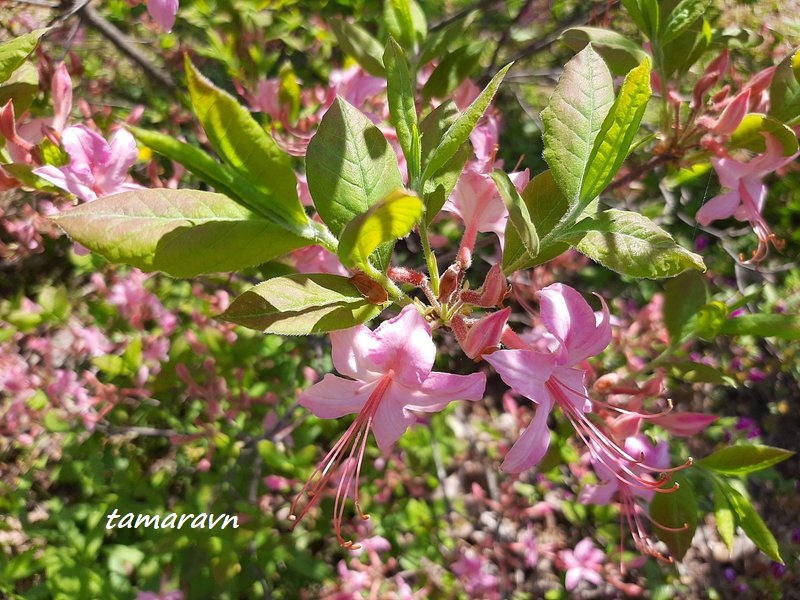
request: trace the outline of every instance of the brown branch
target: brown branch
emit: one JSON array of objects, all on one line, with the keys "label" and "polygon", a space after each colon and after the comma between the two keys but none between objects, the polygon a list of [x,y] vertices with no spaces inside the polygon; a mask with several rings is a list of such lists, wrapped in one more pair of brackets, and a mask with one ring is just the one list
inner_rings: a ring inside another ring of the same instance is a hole
[{"label": "brown branch", "polygon": [[97,30],[126,56],[140,67],[150,79],[154,80],[172,92],[177,92],[177,86],[170,76],[155,65],[145,56],[139,50],[123,33],[96,11],[94,7],[87,2],[76,11],[83,22]]}]

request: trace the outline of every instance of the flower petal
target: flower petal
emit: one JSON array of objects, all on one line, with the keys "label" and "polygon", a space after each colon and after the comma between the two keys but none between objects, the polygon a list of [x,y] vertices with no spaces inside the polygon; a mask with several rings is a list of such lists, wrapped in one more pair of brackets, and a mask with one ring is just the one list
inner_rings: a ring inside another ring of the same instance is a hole
[{"label": "flower petal", "polygon": [[179,0],[148,0],[147,5],[147,10],[156,22],[164,31],[169,32],[173,27],[179,5]]},{"label": "flower petal", "polygon": [[716,220],[725,219],[733,215],[741,203],[740,195],[738,190],[732,190],[726,193],[716,196],[710,200],[700,208],[696,214],[696,219],[698,223],[705,226]]},{"label": "flower petal", "polygon": [[98,197],[92,188],[81,180],[80,173],[76,174],[67,167],[60,169],[51,165],[47,165],[33,170],[36,175],[59,188],[68,191],[83,200],[88,202],[94,200]]},{"label": "flower petal", "polygon": [[117,192],[127,177],[129,169],[133,166],[138,156],[138,150],[134,137],[126,129],[119,129],[114,135],[110,142],[111,155],[109,160],[104,164],[102,173],[97,173],[97,178],[100,188],[110,195]]},{"label": "flower petal", "polygon": [[405,409],[426,412],[437,412],[443,410],[451,401],[460,400],[478,401],[482,399],[485,388],[486,378],[483,373],[475,373],[467,375],[460,375],[438,372],[431,372],[428,378],[416,390],[409,390],[399,385],[396,386],[398,391],[403,390],[408,393],[397,399]]},{"label": "flower petal", "polygon": [[382,369],[372,361],[370,355],[376,348],[377,342],[372,331],[364,325],[359,325],[347,329],[331,332],[330,336],[332,345],[332,357],[333,363],[338,372],[346,376],[363,381],[369,381],[381,377]]},{"label": "flower petal", "polygon": [[504,382],[516,392],[538,403],[544,402],[550,396],[544,384],[551,376],[555,367],[555,360],[552,355],[526,350],[512,349],[514,350],[500,350],[484,357],[500,375]]},{"label": "flower petal", "polygon": [[561,342],[563,346],[559,362],[571,366],[602,351],[611,341],[610,319],[607,306],[601,297],[602,309],[602,317],[598,324],[593,310],[583,296],[572,287],[557,283],[546,287],[540,293],[541,317],[548,330]]},{"label": "flower petal", "polygon": [[547,421],[554,402],[549,398],[539,404],[531,422],[506,455],[500,469],[510,473],[518,473],[534,467],[541,461],[547,451],[550,441],[550,432],[547,426]]},{"label": "flower petal", "polygon": [[379,405],[372,423],[372,430],[378,446],[384,453],[388,453],[395,443],[415,420],[414,415],[405,411],[400,403],[394,400],[391,396],[393,386],[390,386]]},{"label": "flower petal", "polygon": [[108,143],[102,136],[82,124],[65,128],[62,133],[62,143],[70,158],[69,169],[76,171],[94,173],[93,167],[106,164],[111,158],[111,149]]},{"label": "flower petal", "polygon": [[408,305],[395,317],[382,323],[372,333],[373,341],[367,353],[368,358],[384,375],[390,370],[394,371],[394,380],[412,387],[421,385],[428,377],[434,362],[436,349],[431,337],[430,327],[413,305]]},{"label": "flower petal", "polygon": [[330,374],[326,374],[323,380],[310,387],[298,396],[298,403],[302,406],[309,409],[317,416],[321,418],[338,418],[345,415],[359,412],[376,386],[377,382],[365,384],[363,382],[346,379]]}]

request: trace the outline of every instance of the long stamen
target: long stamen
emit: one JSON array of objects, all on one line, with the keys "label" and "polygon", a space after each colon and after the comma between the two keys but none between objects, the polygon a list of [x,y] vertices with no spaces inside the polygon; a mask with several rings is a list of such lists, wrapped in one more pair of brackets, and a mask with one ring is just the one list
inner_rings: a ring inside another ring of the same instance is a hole
[{"label": "long stamen", "polygon": [[[385,376],[381,378],[354,421],[316,468],[291,505],[289,519],[294,523],[289,527],[291,531],[320,499],[324,490],[343,462],[344,467],[337,486],[334,507],[333,521],[338,540],[342,547],[355,550],[359,547],[341,536],[341,529],[347,495],[352,494],[359,516],[363,519],[369,518],[361,509],[358,491],[360,474],[367,441],[376,412],[392,380],[393,372],[391,369]],[[297,506],[305,495],[309,500],[298,515]]]}]

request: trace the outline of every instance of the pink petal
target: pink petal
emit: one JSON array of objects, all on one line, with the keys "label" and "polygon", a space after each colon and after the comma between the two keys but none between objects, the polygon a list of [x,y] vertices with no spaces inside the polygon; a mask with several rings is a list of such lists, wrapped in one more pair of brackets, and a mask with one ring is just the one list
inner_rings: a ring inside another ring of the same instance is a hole
[{"label": "pink petal", "polygon": [[553,405],[552,399],[548,398],[540,403],[529,426],[525,430],[506,455],[500,469],[510,473],[518,473],[534,467],[541,461],[547,451],[550,441],[550,432],[547,426],[547,421]]},{"label": "pink petal", "polygon": [[584,383],[585,377],[585,372],[579,368],[571,367],[557,367],[554,371],[553,378],[558,384],[556,388],[558,392],[557,402],[561,402],[566,401],[573,405],[578,411],[585,412],[591,412],[592,405],[588,398],[588,393]]},{"label": "pink petal", "polygon": [[74,171],[89,172],[94,172],[93,167],[107,164],[111,159],[111,148],[104,138],[84,125],[66,127],[62,133],[62,143],[70,158],[69,168]]},{"label": "pink petal", "polygon": [[326,374],[323,380],[310,387],[298,396],[298,403],[302,406],[309,409],[317,416],[321,418],[337,418],[349,414],[358,413],[362,408],[376,386],[377,382],[367,384],[342,378],[331,374]]},{"label": "pink petal", "polygon": [[[498,346],[511,309],[508,306],[506,309],[490,313],[471,326],[467,334],[465,342],[461,345],[466,355],[473,359],[482,355],[484,351],[490,351]],[[508,288],[503,277],[503,286]]]},{"label": "pink petal", "polygon": [[579,567],[575,567],[568,570],[566,574],[565,581],[565,586],[568,591],[574,590],[578,585],[581,579],[581,574],[583,570]]},{"label": "pink petal", "polygon": [[119,129],[110,140],[110,147],[111,153],[110,158],[103,166],[103,171],[97,177],[99,186],[108,194],[114,193],[125,181],[129,170],[138,158],[138,151],[134,137],[125,129]]},{"label": "pink petal", "polygon": [[403,384],[413,387],[421,385],[429,376],[435,359],[436,348],[431,338],[430,327],[413,305],[408,305],[394,318],[381,323],[372,334],[374,342],[368,351],[368,358],[385,374],[390,370],[394,370],[394,379]]},{"label": "pink petal", "polygon": [[652,423],[666,429],[673,435],[685,437],[695,435],[706,429],[712,423],[719,418],[714,415],[710,415],[702,413],[691,412],[677,413],[673,412],[662,416],[647,419]]},{"label": "pink petal", "polygon": [[725,219],[731,217],[739,206],[741,201],[738,190],[731,191],[714,197],[701,207],[696,214],[696,221],[702,225],[707,225],[716,220]]},{"label": "pink petal", "polygon": [[351,378],[363,381],[370,381],[379,377],[383,374],[381,368],[370,358],[370,354],[376,349],[377,345],[373,332],[363,325],[359,325],[348,329],[331,332],[332,354],[333,363],[338,372]]},{"label": "pink petal", "polygon": [[561,360],[562,364],[573,365],[601,351],[612,341],[608,308],[601,297],[603,318],[597,323],[594,312],[582,295],[573,288],[557,283],[546,287],[540,293],[541,317],[546,327],[563,345]]},{"label": "pink petal", "polygon": [[51,165],[47,165],[33,170],[36,175],[59,188],[67,191],[73,194],[86,202],[94,200],[98,197],[92,188],[81,180],[81,174],[77,174],[65,168],[61,169]]},{"label": "pink petal", "polygon": [[545,402],[550,396],[544,384],[551,376],[555,367],[555,360],[552,355],[528,350],[500,350],[484,357],[500,375],[504,382],[516,392],[538,403]]},{"label": "pink petal", "polygon": [[413,414],[405,411],[401,403],[391,398],[391,387],[384,396],[376,412],[372,425],[372,430],[378,446],[384,453],[388,453],[395,443],[416,419]]},{"label": "pink petal", "polygon": [[66,67],[65,63],[61,62],[55,70],[51,82],[51,95],[54,111],[54,115],[51,125],[56,131],[61,132],[66,124],[71,112],[72,108],[73,91],[71,79]]},{"label": "pink petal", "polygon": [[[431,372],[428,378],[415,391],[397,385],[398,400],[406,409],[427,412],[437,412],[443,410],[451,401],[460,400],[478,401],[482,399],[485,388],[486,379],[484,373],[475,373],[467,375],[460,375],[438,372]],[[392,393],[396,389],[393,385]]]},{"label": "pink petal", "polygon": [[508,214],[504,203],[500,197],[493,180],[487,175],[465,170],[459,179],[451,195],[443,209],[457,215],[464,223],[466,228],[474,227],[480,232],[493,232],[500,236],[504,234],[506,220]]},{"label": "pink petal", "polygon": [[605,505],[610,504],[618,489],[617,481],[615,477],[614,479],[601,484],[586,486],[579,496],[579,501],[584,504]]},{"label": "pink petal", "polygon": [[174,24],[179,4],[179,0],[148,0],[147,9],[150,14],[156,22],[165,32],[170,32]]}]

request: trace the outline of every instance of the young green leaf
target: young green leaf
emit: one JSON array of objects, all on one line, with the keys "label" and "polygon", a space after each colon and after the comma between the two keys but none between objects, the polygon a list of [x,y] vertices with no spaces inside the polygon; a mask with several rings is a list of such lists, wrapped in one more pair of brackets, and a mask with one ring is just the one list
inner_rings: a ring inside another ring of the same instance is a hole
[{"label": "young green leaf", "polygon": [[581,187],[579,205],[584,206],[603,191],[616,174],[628,154],[632,141],[638,130],[651,94],[650,85],[650,66],[649,59],[645,58],[641,65],[631,71],[626,77],[618,95],[603,123],[594,141]]},{"label": "young green leaf", "polygon": [[418,62],[420,66],[424,65],[436,58],[442,58],[456,41],[461,41],[465,32],[470,28],[475,19],[478,15],[478,11],[473,11],[465,17],[452,22],[438,30],[430,33],[425,40]]},{"label": "young green leaf", "polygon": [[341,234],[337,252],[344,266],[357,266],[364,267],[369,264],[368,258],[381,244],[404,237],[409,234],[423,214],[424,208],[422,201],[399,188],[371,207],[364,213],[354,218],[344,229]]},{"label": "young green leaf", "polygon": [[710,0],[681,0],[672,10],[663,23],[663,30],[661,36],[661,43],[664,45],[669,43],[678,37],[705,13]]},{"label": "young green leaf", "polygon": [[509,215],[505,230],[505,242],[503,257],[503,271],[509,273],[514,272],[516,264],[526,264],[535,260],[539,252],[539,238],[525,202],[506,173],[496,168],[491,175],[501,196],[507,207]]},{"label": "young green leaf", "polygon": [[717,472],[728,475],[744,475],[766,469],[791,457],[796,453],[785,449],[761,445],[737,445],[723,448],[698,461],[699,465]]},{"label": "young green leaf", "polygon": [[415,46],[423,42],[427,31],[427,21],[423,12],[415,0],[387,0],[384,4],[384,20],[391,36],[398,40],[406,50],[414,52]]},{"label": "young green leaf", "polygon": [[476,71],[478,67],[478,58],[482,50],[482,44],[469,43],[455,49],[444,56],[428,78],[422,89],[423,99],[427,101],[433,98],[448,98],[456,88]]},{"label": "young green leaf", "polygon": [[256,197],[248,198],[248,204],[290,231],[301,233],[308,223],[308,218],[298,198],[296,188],[297,180],[292,167],[290,157],[280,149],[272,138],[240,103],[229,94],[217,88],[194,67],[187,55],[185,62],[187,82],[193,108],[207,135],[211,144],[226,164],[258,190]]},{"label": "young green leaf", "polygon": [[800,116],[800,50],[796,50],[780,62],[775,71],[770,87],[770,109],[769,114],[777,120],[787,123],[794,124]]},{"label": "young green leaf", "polygon": [[679,485],[678,489],[668,493],[656,493],[650,505],[650,515],[653,521],[653,529],[658,538],[666,544],[675,560],[682,560],[689,548],[697,526],[698,520],[697,514],[698,510],[694,489],[689,480],[679,473],[673,475],[673,481]]},{"label": "young green leaf", "polygon": [[396,155],[379,129],[363,114],[343,99],[337,98],[323,117],[316,134],[309,144],[306,155],[306,167],[309,189],[319,215],[330,228],[334,235],[338,236],[349,222],[395,190],[403,186]]},{"label": "young green leaf", "polygon": [[677,345],[684,341],[685,335],[693,330],[692,324],[700,310],[708,303],[708,293],[705,278],[698,272],[694,270],[689,270],[668,281],[665,285],[664,314],[664,322],[673,345]]},{"label": "young green leaf", "polygon": [[35,65],[31,62],[26,62],[19,66],[12,74],[4,84],[0,85],[0,106],[5,105],[9,100],[13,100],[16,115],[21,115],[27,110],[39,91],[39,71]]},{"label": "young green leaf", "polygon": [[798,139],[791,127],[775,119],[758,113],[746,114],[731,136],[729,143],[729,148],[744,148],[757,153],[762,153],[766,151],[766,144],[764,134],[770,134],[782,144],[784,156],[790,156],[798,152]]},{"label": "young green leaf", "polygon": [[144,189],[109,196],[84,204],[54,217],[55,222],[73,239],[112,262],[130,264],[146,271],[158,270],[177,277],[191,277],[202,273],[227,272],[257,265],[314,242],[287,232],[265,217],[254,214],[222,194],[190,190]]},{"label": "young green leaf", "polygon": [[586,196],[582,190],[596,138],[614,101],[613,84],[609,69],[590,43],[567,63],[547,106],[542,113],[544,128],[544,156],[555,179],[572,209]]},{"label": "young green leaf", "polygon": [[410,182],[415,182],[420,174],[420,164],[421,158],[420,151],[419,127],[415,102],[415,87],[410,74],[406,55],[394,39],[390,38],[387,44],[383,59],[386,69],[387,91],[390,114],[390,120],[396,131],[400,145],[407,162]]},{"label": "young green leaf", "polygon": [[7,81],[18,67],[22,65],[26,59],[37,46],[40,38],[51,29],[49,28],[41,28],[19,36],[9,41],[0,44],[0,83]]},{"label": "young green leaf", "polygon": [[705,266],[701,256],[691,252],[676,243],[669,234],[643,215],[632,212],[612,209],[601,213],[597,220],[590,221],[584,226],[590,229],[576,245],[577,249],[593,260],[616,272],[633,277],[654,279],[672,277],[690,268],[705,271]]},{"label": "young green leaf", "polygon": [[800,340],[800,316],[788,314],[747,314],[725,320],[718,329],[718,333],[728,335],[752,335],[760,338],[767,337],[776,337],[789,340]]},{"label": "young green leaf", "polygon": [[157,153],[179,163],[217,191],[226,195],[256,212],[256,208],[248,205],[248,198],[257,193],[254,187],[248,184],[244,178],[240,177],[230,168],[221,164],[208,154],[197,147],[179,140],[172,136],[128,125],[126,126],[140,143]]},{"label": "young green leaf", "polygon": [[715,478],[711,478],[712,485],[714,490],[713,496],[715,517],[720,537],[725,544],[729,551],[732,551],[736,524],[734,512],[727,498],[725,491],[722,486],[724,484]]},{"label": "young green leaf", "polygon": [[[426,224],[430,224],[434,218],[439,212],[454,188],[466,162],[472,154],[472,146],[468,140],[459,148],[454,156],[432,177],[425,181],[423,188],[423,196],[426,208]],[[421,147],[421,160],[423,164],[427,162],[428,158],[438,145],[444,134],[455,121],[459,114],[458,110],[452,100],[448,100],[429,113],[422,121],[420,125]]]},{"label": "young green leaf", "polygon": [[642,63],[649,55],[637,44],[621,34],[604,28],[588,27],[574,27],[564,31],[560,39],[575,52],[582,50],[587,44],[591,43],[593,47],[603,58],[613,75],[624,75]]},{"label": "young green leaf", "polygon": [[784,564],[776,539],[752,505],[750,500],[730,485],[725,491],[727,499],[736,514],[738,523],[747,536],[757,547],[774,561]]},{"label": "young green leaf", "polygon": [[508,64],[498,72],[480,94],[464,112],[459,115],[443,134],[437,146],[431,153],[425,166],[422,177],[423,182],[434,176],[458,151],[468,140],[471,133],[487,109],[506,73],[512,65]]},{"label": "young green leaf", "polygon": [[348,55],[354,58],[362,68],[370,74],[379,77],[385,77],[384,66],[380,58],[383,52],[383,48],[378,40],[360,26],[338,19],[334,19],[329,22],[330,28],[342,50]]},{"label": "young green leaf", "polygon": [[369,302],[346,277],[326,274],[297,274],[270,279],[255,286],[236,298],[220,318],[256,330],[287,335],[301,335],[327,332],[350,327],[365,322],[378,314],[383,308]]}]

